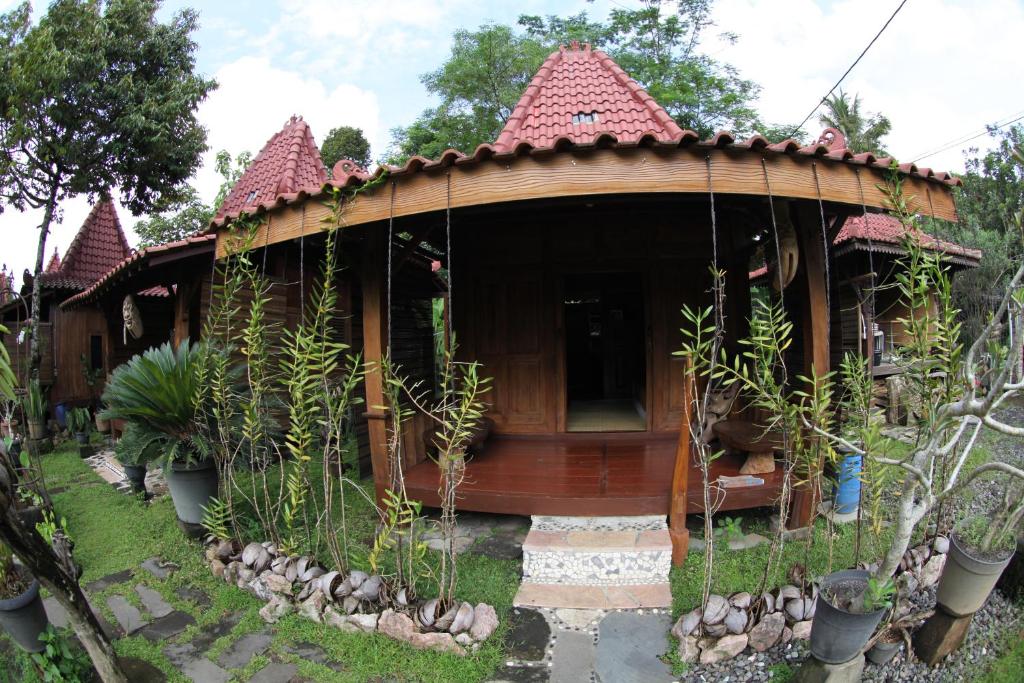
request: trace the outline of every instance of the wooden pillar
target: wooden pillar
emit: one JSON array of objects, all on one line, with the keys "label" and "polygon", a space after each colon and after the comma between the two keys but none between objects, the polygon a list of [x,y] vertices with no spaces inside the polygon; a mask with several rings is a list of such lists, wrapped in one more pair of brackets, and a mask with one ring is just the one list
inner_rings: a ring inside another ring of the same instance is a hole
[{"label": "wooden pillar", "polygon": [[191,302],[196,290],[196,284],[193,280],[181,278],[174,293],[173,347],[177,348],[181,343],[189,338],[191,325],[192,306]]},{"label": "wooden pillar", "polygon": [[386,284],[384,280],[386,268],[386,231],[369,226],[364,239],[361,269],[363,304],[363,349],[364,359],[369,369],[364,380],[371,461],[376,497],[379,505],[390,480],[387,446],[387,414],[384,396],[383,378],[380,369],[380,362],[384,356],[387,336],[388,314],[386,300]]},{"label": "wooden pillar", "polygon": [[[825,250],[817,205],[801,203],[795,207],[794,216],[800,250],[801,267],[798,275],[804,278],[801,288],[807,297],[803,304],[803,317],[802,321],[804,360],[803,374],[807,377],[822,376],[829,371],[829,335],[827,291],[825,272]],[[818,502],[818,482],[803,482],[795,486],[787,526],[791,529],[806,527],[812,518],[814,509]]]},{"label": "wooden pillar", "polygon": [[688,478],[691,461],[692,463],[690,436],[692,389],[690,374],[693,369],[688,361],[684,368],[685,377],[683,389],[683,410],[673,472],[669,518],[669,531],[672,544],[672,564],[681,567],[685,562],[688,552],[689,532],[686,526],[686,516],[688,497]]}]

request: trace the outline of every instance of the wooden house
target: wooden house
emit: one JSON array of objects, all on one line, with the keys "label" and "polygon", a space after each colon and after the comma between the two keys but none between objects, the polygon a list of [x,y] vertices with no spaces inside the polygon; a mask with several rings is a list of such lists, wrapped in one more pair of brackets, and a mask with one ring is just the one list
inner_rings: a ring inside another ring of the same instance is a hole
[{"label": "wooden house", "polygon": [[[72,405],[89,403],[100,396],[107,374],[112,368],[108,354],[115,335],[109,328],[103,313],[93,310],[66,310],[59,307],[62,302],[90,287],[112,267],[132,253],[113,204],[107,197],[95,204],[62,258],[55,251],[41,275],[41,304],[40,327],[42,358],[40,381],[49,391],[49,402],[52,407],[60,403]],[[22,387],[27,380],[30,342],[25,327],[31,316],[32,277],[27,270],[20,293],[0,305],[0,319],[9,330],[4,341]]]},{"label": "wooden house", "polygon": [[[466,154],[451,150],[435,160],[414,157],[401,167],[377,169],[374,184],[343,206],[340,248],[346,265],[341,307],[353,317],[347,333],[369,362],[379,361],[389,349],[408,373],[430,382],[433,376],[431,307],[442,300],[462,358],[479,360],[494,383],[488,399],[492,433],[470,458],[458,505],[461,509],[523,514],[619,515],[669,514],[676,548],[686,549],[685,514],[702,511],[701,487],[690,486],[689,404],[682,360],[672,354],[681,347],[682,305],[711,305],[710,265],[727,270],[724,310],[728,348],[744,335],[751,304],[749,265],[760,245],[780,243],[784,306],[795,325],[792,368],[822,373],[830,369],[829,298],[833,294],[826,272],[836,235],[848,217],[884,211],[887,199],[877,186],[885,181],[890,161],[833,147],[830,134],[811,145],[753,137],[742,141],[724,131],[706,140],[682,128],[605,53],[575,45],[553,52],[532,80],[496,141]],[[242,209],[224,211],[215,221],[218,255],[227,253],[226,226],[243,210],[264,220],[256,242],[267,249],[267,259],[303,282],[312,275],[328,209],[324,201],[329,190],[366,187],[371,174],[340,161],[329,183],[292,184],[282,192],[255,197]],[[899,168],[913,210],[939,219],[954,220],[953,176],[906,164]],[[409,495],[438,505],[438,473],[427,452],[424,421],[408,422],[400,461]],[[390,483],[383,390],[379,372],[366,376],[369,451],[378,497]],[[781,494],[780,467],[757,484],[726,489],[721,511],[770,504]],[[808,487],[795,488],[789,525],[806,525],[815,501]],[[712,479],[738,474],[745,456],[731,454],[713,463]],[[441,284],[415,254],[436,254],[446,278]],[[747,437],[751,452],[772,447]],[[294,288],[287,288],[286,310],[292,310]]]}]

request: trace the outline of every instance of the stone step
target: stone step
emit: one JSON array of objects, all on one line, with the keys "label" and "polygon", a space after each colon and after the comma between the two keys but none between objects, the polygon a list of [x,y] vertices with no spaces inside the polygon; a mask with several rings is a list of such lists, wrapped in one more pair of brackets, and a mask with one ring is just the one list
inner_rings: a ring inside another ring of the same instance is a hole
[{"label": "stone step", "polygon": [[668,579],[671,563],[672,547],[665,516],[606,517],[565,517],[535,516],[530,530],[523,544],[523,580],[515,601],[515,605],[610,609],[633,609],[643,607],[667,607],[672,604]]}]

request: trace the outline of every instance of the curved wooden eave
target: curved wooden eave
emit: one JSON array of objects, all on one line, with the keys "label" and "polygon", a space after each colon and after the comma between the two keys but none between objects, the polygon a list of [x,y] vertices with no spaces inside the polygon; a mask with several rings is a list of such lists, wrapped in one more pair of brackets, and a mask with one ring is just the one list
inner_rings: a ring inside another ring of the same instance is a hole
[{"label": "curved wooden eave", "polygon": [[[392,182],[394,186],[394,217],[402,217],[445,210],[447,203],[448,187],[447,172],[451,173],[451,209],[539,199],[624,194],[708,194],[708,171],[706,156],[711,155],[712,183],[716,195],[768,196],[769,190],[774,198],[818,200],[815,170],[823,201],[860,208],[862,203],[875,210],[888,209],[887,199],[878,185],[885,183],[885,170],[833,160],[783,154],[758,155],[746,150],[729,150],[694,147],[682,149],[618,148],[530,155],[449,166],[397,175],[371,192],[358,195],[343,212],[345,227],[385,220],[391,215]],[[256,244],[272,244],[321,231],[329,211],[320,197],[301,194],[291,203],[281,203],[265,213],[265,234],[256,239]],[[950,221],[956,221],[954,200],[948,184],[904,175],[904,194],[911,211]],[[225,253],[224,239],[218,237],[218,256]]]}]

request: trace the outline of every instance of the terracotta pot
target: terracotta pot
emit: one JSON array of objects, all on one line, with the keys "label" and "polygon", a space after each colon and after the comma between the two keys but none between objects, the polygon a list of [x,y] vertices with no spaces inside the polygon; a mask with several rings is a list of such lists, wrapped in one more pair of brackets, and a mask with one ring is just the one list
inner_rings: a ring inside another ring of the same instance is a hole
[{"label": "terracotta pot", "polygon": [[29,652],[41,652],[45,646],[39,639],[39,635],[45,631],[49,623],[44,608],[42,600],[39,595],[39,582],[33,578],[32,584],[23,594],[10,599],[0,600],[0,624],[16,643],[23,649]]},{"label": "terracotta pot", "polygon": [[101,419],[98,414],[95,418],[95,423],[97,431],[104,434],[109,432],[111,426],[109,420]]},{"label": "terracotta pot", "polygon": [[964,544],[960,542],[956,534],[952,534],[950,540],[950,548],[937,591],[937,602],[948,613],[954,616],[965,616],[976,613],[984,604],[1002,573],[1013,557],[1014,551],[1008,550],[1004,559],[979,558]]},{"label": "terracotta pot", "polygon": [[810,649],[815,658],[822,662],[830,664],[841,664],[849,661],[861,653],[877,627],[886,610],[882,609],[864,614],[852,613],[831,604],[826,597],[830,588],[840,583],[851,582],[863,583],[866,588],[870,573],[863,570],[846,570],[831,574],[823,580],[817,599],[810,637]]},{"label": "terracotta pot", "polygon": [[29,419],[27,423],[29,438],[35,440],[39,440],[45,438],[47,434],[45,423],[41,420],[37,420]]}]

